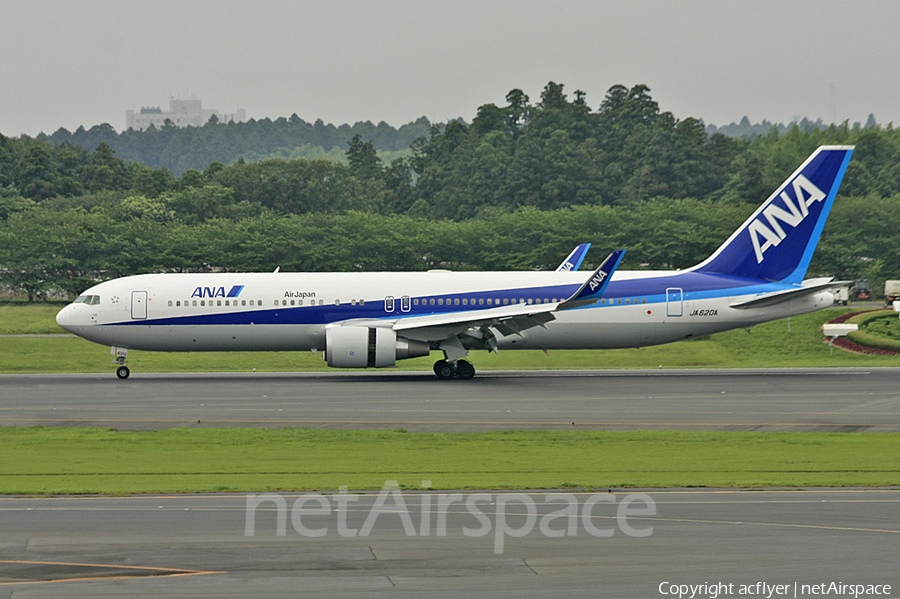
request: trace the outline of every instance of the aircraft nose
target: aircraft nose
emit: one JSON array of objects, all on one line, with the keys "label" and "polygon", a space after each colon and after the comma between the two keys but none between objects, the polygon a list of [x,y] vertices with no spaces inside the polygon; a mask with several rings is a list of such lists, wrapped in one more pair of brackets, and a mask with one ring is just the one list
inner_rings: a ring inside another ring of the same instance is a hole
[{"label": "aircraft nose", "polygon": [[67,305],[57,313],[56,321],[59,326],[65,330],[69,330],[68,327],[71,322],[71,305]]}]

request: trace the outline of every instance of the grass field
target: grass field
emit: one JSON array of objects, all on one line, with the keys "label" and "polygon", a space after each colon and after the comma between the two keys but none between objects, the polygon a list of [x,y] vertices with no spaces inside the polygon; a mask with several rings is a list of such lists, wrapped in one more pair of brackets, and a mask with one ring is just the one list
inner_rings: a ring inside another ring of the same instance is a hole
[{"label": "grass field", "polygon": [[[470,488],[503,489],[534,488],[835,486],[880,486],[900,484],[900,434],[753,433],[658,431],[612,432],[509,431],[475,434],[411,434],[398,431],[332,431],[297,429],[204,429],[199,427],[150,432],[128,432],[91,428],[0,428],[0,494],[107,494],[287,490],[379,489],[386,480],[398,480],[403,488],[418,489],[424,479],[437,489]],[[562,369],[845,366],[900,366],[896,356],[862,356],[831,349],[822,341],[821,324],[849,310],[838,308],[759,326],[670,345],[628,350],[586,351],[504,351],[497,355],[479,352],[469,356],[478,369]],[[74,337],[1,337],[0,342],[0,373],[113,372],[109,349]],[[173,354],[131,351],[128,360],[133,372],[299,371],[326,370],[321,354],[257,352]],[[0,304],[0,335],[63,333],[54,322],[59,304]],[[401,362],[400,369],[429,371],[436,356]]]},{"label": "grass field", "polygon": [[20,302],[0,302],[0,335],[33,334],[62,334],[67,333],[57,325],[55,319],[58,312],[66,304],[53,302],[28,304]]},{"label": "grass field", "polygon": [[335,490],[345,485],[354,490],[380,489],[386,480],[397,480],[402,488],[420,489],[422,480],[431,480],[434,489],[472,489],[674,487],[860,486],[900,485],[900,434],[661,432],[511,431],[471,434],[406,433],[402,431],[333,431],[302,429],[175,429],[151,432],[126,432],[95,428],[14,428],[0,433],[0,494],[104,494],[286,490]]},{"label": "grass field", "polygon": [[[550,351],[548,355],[538,351],[502,351],[498,354],[474,351],[469,358],[478,370],[514,369],[698,368],[738,368],[836,366],[900,366],[900,356],[863,356],[831,349],[824,343],[820,328],[823,323],[851,309],[835,308],[793,318],[789,324],[784,320],[755,326],[749,333],[743,329],[718,334],[705,338],[661,346],[623,350]],[[130,351],[128,364],[134,373],[149,372],[299,371],[327,370],[322,354],[307,352],[245,352],[167,353]],[[73,337],[48,338],[44,337],[14,338],[0,338],[0,373],[84,372],[88,373],[113,372],[109,348]],[[0,335],[63,333],[54,322],[59,304],[13,305],[0,305]],[[428,371],[438,357],[436,353],[431,357],[399,362],[398,369]]]}]

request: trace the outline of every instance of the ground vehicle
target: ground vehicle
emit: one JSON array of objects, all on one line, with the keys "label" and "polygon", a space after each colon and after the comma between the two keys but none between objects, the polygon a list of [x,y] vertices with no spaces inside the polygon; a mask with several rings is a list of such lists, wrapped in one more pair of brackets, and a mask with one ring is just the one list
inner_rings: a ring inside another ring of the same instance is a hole
[{"label": "ground vehicle", "polygon": [[885,306],[890,307],[895,300],[900,300],[900,280],[885,280],[884,290]]}]

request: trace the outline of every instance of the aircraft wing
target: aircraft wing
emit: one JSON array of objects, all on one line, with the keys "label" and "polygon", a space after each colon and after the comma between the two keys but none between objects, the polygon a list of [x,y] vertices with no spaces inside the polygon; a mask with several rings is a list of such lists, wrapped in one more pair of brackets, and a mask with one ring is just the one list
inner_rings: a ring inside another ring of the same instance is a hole
[{"label": "aircraft wing", "polygon": [[445,339],[471,329],[480,329],[486,342],[490,345],[489,339],[493,338],[488,329],[492,327],[504,335],[518,334],[522,331],[535,326],[541,326],[555,319],[553,312],[574,308],[590,304],[599,300],[609,283],[626,250],[615,250],[572,296],[563,301],[538,304],[530,304],[522,303],[479,310],[473,310],[411,317],[395,320],[391,328],[398,332],[403,332],[403,336],[424,341],[435,341]]},{"label": "aircraft wing", "polygon": [[828,289],[852,283],[852,281],[833,281],[830,277],[822,279],[812,279],[804,281],[801,286],[794,288],[765,294],[758,297],[745,300],[730,304],[730,308],[743,309],[762,307],[774,305],[808,295],[814,294]]}]

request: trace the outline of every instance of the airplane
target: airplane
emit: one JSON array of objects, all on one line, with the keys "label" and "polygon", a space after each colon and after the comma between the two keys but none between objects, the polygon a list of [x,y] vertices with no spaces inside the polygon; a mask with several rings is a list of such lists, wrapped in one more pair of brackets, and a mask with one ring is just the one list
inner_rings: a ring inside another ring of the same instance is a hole
[{"label": "airplane", "polygon": [[835,298],[829,290],[840,284],[829,277],[803,280],[853,151],[853,146],[821,146],[706,260],[685,270],[619,271],[624,250],[615,250],[588,278],[573,269],[541,272],[457,272],[434,270],[425,272],[140,274],[95,284],[57,314],[57,323],[64,329],[93,342],[110,346],[119,379],[128,379],[127,350],[181,352],[204,351],[322,351],[328,365],[335,368],[393,368],[399,360],[443,352],[433,369],[439,379],[472,379],[476,370],[466,358],[472,350],[629,348],[668,343],[806,313],[831,306]]}]

